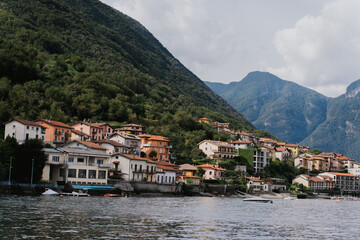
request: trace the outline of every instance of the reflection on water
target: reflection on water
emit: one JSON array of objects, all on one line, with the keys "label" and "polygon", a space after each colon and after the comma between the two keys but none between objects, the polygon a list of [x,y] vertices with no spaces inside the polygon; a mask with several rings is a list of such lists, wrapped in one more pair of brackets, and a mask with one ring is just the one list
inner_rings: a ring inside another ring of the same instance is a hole
[{"label": "reflection on water", "polygon": [[246,202],[236,198],[215,198],[195,197],[173,198],[112,198],[94,197],[86,198],[42,196],[38,197],[22,196],[0,196],[0,239],[181,239],[185,238],[190,239],[359,239],[357,222],[360,211],[358,207],[360,202],[345,201],[337,202],[329,200],[275,200],[273,204]]}]

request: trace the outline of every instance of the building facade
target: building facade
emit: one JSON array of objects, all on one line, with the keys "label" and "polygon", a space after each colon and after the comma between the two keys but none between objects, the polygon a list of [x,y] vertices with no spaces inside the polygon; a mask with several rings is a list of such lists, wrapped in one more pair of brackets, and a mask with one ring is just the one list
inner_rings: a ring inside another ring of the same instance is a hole
[{"label": "building facade", "polygon": [[6,123],[5,124],[5,133],[4,140],[7,136],[14,137],[19,143],[23,143],[27,140],[34,139],[39,139],[43,141],[45,141],[46,133],[46,127],[43,126],[35,122],[19,119],[13,119]]}]

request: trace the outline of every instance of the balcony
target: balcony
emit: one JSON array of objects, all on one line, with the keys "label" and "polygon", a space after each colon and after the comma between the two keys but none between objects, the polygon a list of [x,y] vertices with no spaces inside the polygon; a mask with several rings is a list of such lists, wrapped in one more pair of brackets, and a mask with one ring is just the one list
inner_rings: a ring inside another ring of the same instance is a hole
[{"label": "balcony", "polygon": [[141,171],[139,168],[138,170],[134,170],[131,172],[136,173],[142,173],[151,174],[155,174],[156,172],[154,169],[153,171],[149,170],[149,171],[145,169],[141,169]]},{"label": "balcony", "polygon": [[55,131],[55,135],[62,135],[62,132],[60,131]]},{"label": "balcony", "polygon": [[141,146],[146,147],[150,147],[154,145],[150,143],[146,143],[148,144],[144,144]]}]

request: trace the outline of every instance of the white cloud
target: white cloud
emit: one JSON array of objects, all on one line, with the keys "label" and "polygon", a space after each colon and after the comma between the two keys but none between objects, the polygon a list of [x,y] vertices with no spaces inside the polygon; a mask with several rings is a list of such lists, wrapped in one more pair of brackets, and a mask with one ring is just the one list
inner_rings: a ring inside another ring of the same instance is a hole
[{"label": "white cloud", "polygon": [[187,66],[191,66],[191,69],[198,73],[206,70],[206,68],[216,66],[231,53],[236,46],[235,45],[232,27],[223,23],[220,19],[212,18],[211,7],[205,7],[213,1],[201,0],[183,0],[179,1],[167,0],[154,0],[150,1],[138,0],[114,0],[111,2],[107,1],[110,5],[124,13],[136,19],[153,33],[176,58],[180,59],[182,63]]},{"label": "white cloud", "polygon": [[284,60],[286,65],[279,67],[268,67],[267,70],[284,79],[294,81],[307,87],[315,89],[328,96],[337,96],[345,92],[346,86],[360,77],[360,69],[358,64],[360,61],[360,16],[358,13],[360,9],[360,1],[356,0],[339,0],[326,4],[323,8],[320,15],[316,16],[307,15],[298,20],[294,27],[281,30],[276,33],[274,41],[276,48]]}]

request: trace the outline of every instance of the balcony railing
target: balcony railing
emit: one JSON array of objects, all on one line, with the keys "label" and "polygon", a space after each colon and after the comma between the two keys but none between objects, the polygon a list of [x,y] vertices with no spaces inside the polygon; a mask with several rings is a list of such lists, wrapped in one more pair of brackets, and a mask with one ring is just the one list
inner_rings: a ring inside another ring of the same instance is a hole
[{"label": "balcony railing", "polygon": [[133,170],[133,173],[145,173],[150,174],[154,174],[157,172],[155,170],[151,171],[152,170],[140,169],[142,170],[138,169],[137,170]]}]

